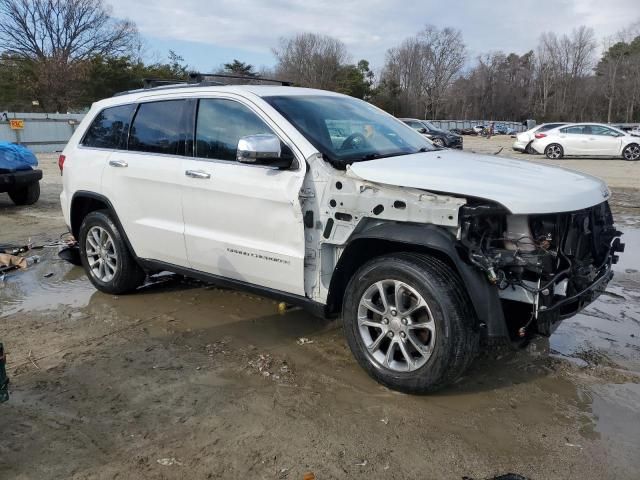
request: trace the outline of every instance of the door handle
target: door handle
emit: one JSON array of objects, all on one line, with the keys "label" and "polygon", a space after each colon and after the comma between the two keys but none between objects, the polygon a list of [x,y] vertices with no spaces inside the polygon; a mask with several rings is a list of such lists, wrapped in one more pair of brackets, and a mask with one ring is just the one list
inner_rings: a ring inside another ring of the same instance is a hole
[{"label": "door handle", "polygon": [[118,160],[111,160],[110,162],[109,160],[109,165],[113,167],[119,167],[121,168],[128,167],[128,163],[126,161]]},{"label": "door handle", "polygon": [[201,179],[208,179],[212,176],[210,174],[204,171],[200,170],[185,170],[185,175],[192,178]]}]

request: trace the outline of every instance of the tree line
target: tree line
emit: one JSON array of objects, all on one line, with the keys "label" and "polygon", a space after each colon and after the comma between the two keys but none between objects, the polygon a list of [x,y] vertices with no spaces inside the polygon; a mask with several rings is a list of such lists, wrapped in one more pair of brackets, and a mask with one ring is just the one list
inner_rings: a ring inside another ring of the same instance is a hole
[{"label": "tree line", "polygon": [[[290,81],[297,85],[336,91],[367,100],[395,115],[431,119],[487,119],[521,121],[531,117],[537,120],[640,122],[640,21],[612,37],[598,40],[593,30],[583,26],[567,34],[544,33],[534,48],[523,54],[490,51],[471,60],[461,30],[429,26],[387,50],[384,64],[374,70],[365,58],[354,62],[345,44],[338,39],[313,33],[302,33],[281,39],[272,50],[275,60],[274,67],[259,69],[236,58],[211,70],[215,73],[230,73],[249,77],[266,76]],[[186,80],[191,70],[178,53],[170,51],[167,59],[150,62],[143,61],[143,46],[134,23],[113,18],[109,6],[102,0],[0,0],[0,110],[25,111],[72,111],[85,109],[94,101],[122,91],[141,87],[143,78]]]}]

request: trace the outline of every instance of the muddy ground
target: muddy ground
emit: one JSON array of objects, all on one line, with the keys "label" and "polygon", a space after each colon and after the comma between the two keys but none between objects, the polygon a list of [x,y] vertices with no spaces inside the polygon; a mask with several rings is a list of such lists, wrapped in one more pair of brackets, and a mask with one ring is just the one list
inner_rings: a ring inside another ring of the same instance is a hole
[{"label": "muddy ground", "polygon": [[[640,192],[640,164],[611,160],[570,160],[570,165],[607,178],[614,192],[613,207],[628,244],[609,291],[581,314],[565,322],[550,339],[537,340],[522,351],[497,350],[481,356],[461,382],[438,394],[425,397],[402,395],[377,385],[358,367],[349,352],[337,322],[322,321],[296,309],[279,315],[276,304],[264,298],[162,275],[133,295],[114,297],[94,291],[81,269],[57,260],[55,247],[41,250],[42,261],[27,271],[8,276],[0,288],[0,338],[6,345],[13,391],[10,402],[0,406],[0,479],[123,478],[222,478],[301,479],[306,472],[314,472],[316,478],[481,479],[512,471],[533,479],[638,479],[640,474],[640,234]],[[42,199],[35,206],[16,208],[0,193],[0,243],[55,240],[65,229],[57,199],[61,186],[53,155],[42,155],[44,174]],[[507,150],[512,140],[505,136],[490,140],[465,138],[466,149],[501,153],[526,158]]]}]

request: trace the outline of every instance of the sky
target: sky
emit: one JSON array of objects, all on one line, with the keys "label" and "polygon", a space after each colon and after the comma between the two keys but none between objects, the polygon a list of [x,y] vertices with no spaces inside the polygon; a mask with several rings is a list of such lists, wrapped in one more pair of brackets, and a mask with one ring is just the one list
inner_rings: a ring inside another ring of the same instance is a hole
[{"label": "sky", "polygon": [[640,20],[640,0],[490,0],[486,1],[426,0],[206,0],[106,0],[113,8],[113,17],[132,19],[137,25],[145,44],[145,56],[151,61],[164,60],[169,48],[181,55],[189,66],[199,71],[208,72],[235,58],[258,67],[275,65],[275,59],[271,49],[278,45],[279,39],[301,32],[316,32],[337,38],[345,43],[354,63],[363,58],[369,60],[375,71],[383,66],[386,51],[431,23],[440,28],[451,27],[461,30],[471,60],[481,53],[498,50],[521,54],[534,48],[542,32],[570,33],[577,26],[584,25],[593,28],[599,41]]}]

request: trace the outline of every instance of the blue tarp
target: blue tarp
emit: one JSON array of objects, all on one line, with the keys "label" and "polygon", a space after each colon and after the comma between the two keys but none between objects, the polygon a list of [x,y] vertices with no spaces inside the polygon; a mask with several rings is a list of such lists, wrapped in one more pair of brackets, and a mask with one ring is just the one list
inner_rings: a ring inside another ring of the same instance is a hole
[{"label": "blue tarp", "polygon": [[0,169],[12,171],[21,170],[27,170],[37,166],[38,162],[36,157],[30,150],[23,146],[14,143],[0,142]]}]

